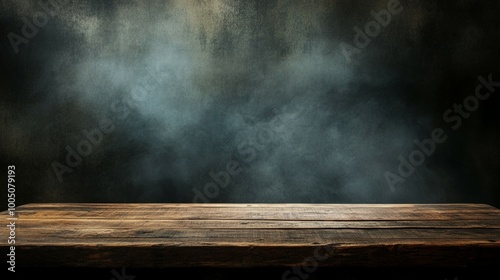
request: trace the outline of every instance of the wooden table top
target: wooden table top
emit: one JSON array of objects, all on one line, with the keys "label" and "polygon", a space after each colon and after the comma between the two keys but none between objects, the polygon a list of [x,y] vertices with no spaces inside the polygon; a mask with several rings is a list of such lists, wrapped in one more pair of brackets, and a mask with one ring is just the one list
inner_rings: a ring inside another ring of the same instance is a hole
[{"label": "wooden table top", "polygon": [[[492,266],[500,264],[500,210],[484,204],[173,204],[121,204],[66,203],[62,204],[28,204],[16,208],[15,250],[17,266],[51,267],[55,266],[88,267],[256,267],[270,266],[274,267],[308,265],[343,267],[357,266],[366,267],[461,267]],[[7,252],[11,245],[7,244],[8,227],[2,226],[0,231],[2,252]],[[6,210],[1,216],[8,218]]]}]

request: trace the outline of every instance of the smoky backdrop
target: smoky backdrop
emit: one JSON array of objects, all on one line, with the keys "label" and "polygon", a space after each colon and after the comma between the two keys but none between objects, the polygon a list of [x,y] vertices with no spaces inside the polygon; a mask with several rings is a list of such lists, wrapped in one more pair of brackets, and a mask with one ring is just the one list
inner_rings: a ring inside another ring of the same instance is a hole
[{"label": "smoky backdrop", "polygon": [[[498,127],[500,98],[500,1],[296,0],[256,0],[86,1],[52,0],[24,1],[2,0],[0,10],[0,156],[3,192],[7,193],[7,167],[14,164],[16,204],[35,202],[136,202],[355,203],[448,203],[465,202],[488,203],[500,208],[500,131]],[[7,208],[7,199],[0,206],[3,211]]]}]

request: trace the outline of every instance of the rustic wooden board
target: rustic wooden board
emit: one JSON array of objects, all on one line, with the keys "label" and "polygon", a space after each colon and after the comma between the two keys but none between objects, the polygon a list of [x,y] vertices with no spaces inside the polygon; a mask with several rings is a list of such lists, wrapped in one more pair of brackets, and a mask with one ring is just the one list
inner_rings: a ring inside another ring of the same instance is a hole
[{"label": "rustic wooden board", "polygon": [[[399,266],[410,267],[461,267],[494,266],[500,264],[500,210],[484,204],[246,204],[125,204],[70,203],[66,204],[29,204],[17,208],[16,235],[16,266],[50,267],[55,266],[86,267],[190,267],[197,266],[220,267],[294,266],[299,265],[385,267]],[[8,227],[1,227],[0,235],[8,237]],[[0,245],[6,253],[8,245],[3,237]]]}]

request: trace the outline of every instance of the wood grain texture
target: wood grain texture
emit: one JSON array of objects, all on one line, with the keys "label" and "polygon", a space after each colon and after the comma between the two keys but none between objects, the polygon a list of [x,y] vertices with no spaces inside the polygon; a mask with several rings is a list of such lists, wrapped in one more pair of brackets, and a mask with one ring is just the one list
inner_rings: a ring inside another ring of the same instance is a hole
[{"label": "wood grain texture", "polygon": [[[415,267],[463,267],[494,266],[500,264],[500,210],[484,204],[263,204],[135,204],[69,203],[65,204],[27,204],[17,208],[16,235],[16,265],[21,266],[119,267],[123,266],[144,267],[191,267],[198,266],[221,267],[289,266],[309,265],[334,266],[390,267],[394,266]],[[8,250],[7,238],[2,238],[1,246],[4,253]],[[1,236],[9,236],[8,228],[4,226],[0,231]],[[7,218],[7,212],[1,212],[2,216]]]}]

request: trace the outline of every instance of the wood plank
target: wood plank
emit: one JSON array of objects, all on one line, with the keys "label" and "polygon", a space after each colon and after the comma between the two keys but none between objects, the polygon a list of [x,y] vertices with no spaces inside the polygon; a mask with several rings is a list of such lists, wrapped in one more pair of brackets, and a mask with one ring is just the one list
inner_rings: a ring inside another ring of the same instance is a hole
[{"label": "wood plank", "polygon": [[497,219],[500,215],[500,210],[489,208],[470,209],[466,208],[462,209],[449,207],[428,208],[408,207],[365,207],[359,206],[351,207],[347,205],[343,207],[266,207],[210,207],[201,209],[197,207],[175,207],[152,205],[148,207],[145,205],[140,208],[93,207],[81,208],[66,207],[63,212],[56,208],[41,209],[35,208],[22,208],[19,217],[35,219],[54,219],[58,218],[73,219],[91,218],[98,219],[148,219],[152,217],[159,219],[202,220],[212,219],[221,220],[297,220],[322,221],[345,220],[448,220],[452,219],[467,220],[474,220]]},{"label": "wood plank", "polygon": [[98,229],[117,228],[135,228],[148,229],[163,228],[180,229],[189,228],[194,229],[198,228],[251,229],[299,229],[303,228],[318,229],[326,229],[343,228],[347,229],[392,228],[426,228],[430,229],[435,228],[454,229],[452,228],[500,229],[500,219],[476,220],[450,220],[444,221],[440,220],[390,221],[312,221],[270,220],[174,220],[150,219],[146,220],[140,219],[125,219],[119,220],[87,219],[45,219],[42,224],[40,219],[22,219],[19,224],[24,230],[42,228],[49,228],[53,227]]},{"label": "wood plank", "polygon": [[399,242],[409,240],[429,242],[433,241],[450,244],[460,244],[474,241],[487,244],[500,242],[500,229],[394,229],[302,229],[292,230],[270,229],[247,230],[235,229],[164,229],[160,228],[152,229],[124,229],[120,228],[106,229],[88,229],[53,228],[47,229],[39,228],[32,231],[26,231],[20,230],[16,237],[18,243],[25,244],[51,244],[70,245],[75,243],[84,244],[128,243],[130,244],[160,242],[167,244],[202,245],[216,246],[220,244],[232,244],[236,246],[244,244],[252,246],[267,245],[276,245],[280,246],[308,244],[321,241],[345,244],[372,244],[387,243],[395,240]]},{"label": "wood plank", "polygon": [[[484,204],[401,204],[396,205],[374,204],[155,204],[128,204],[78,203],[58,204],[25,204],[17,209],[16,234],[16,249],[19,266],[69,266],[114,267],[125,266],[148,267],[212,266],[223,267],[282,266],[307,264],[306,260],[321,250],[327,258],[317,264],[321,266],[418,266],[493,266],[500,263],[500,210]],[[1,227],[0,234],[8,237],[8,228]],[[6,240],[1,240],[0,247],[7,250]]]}]

